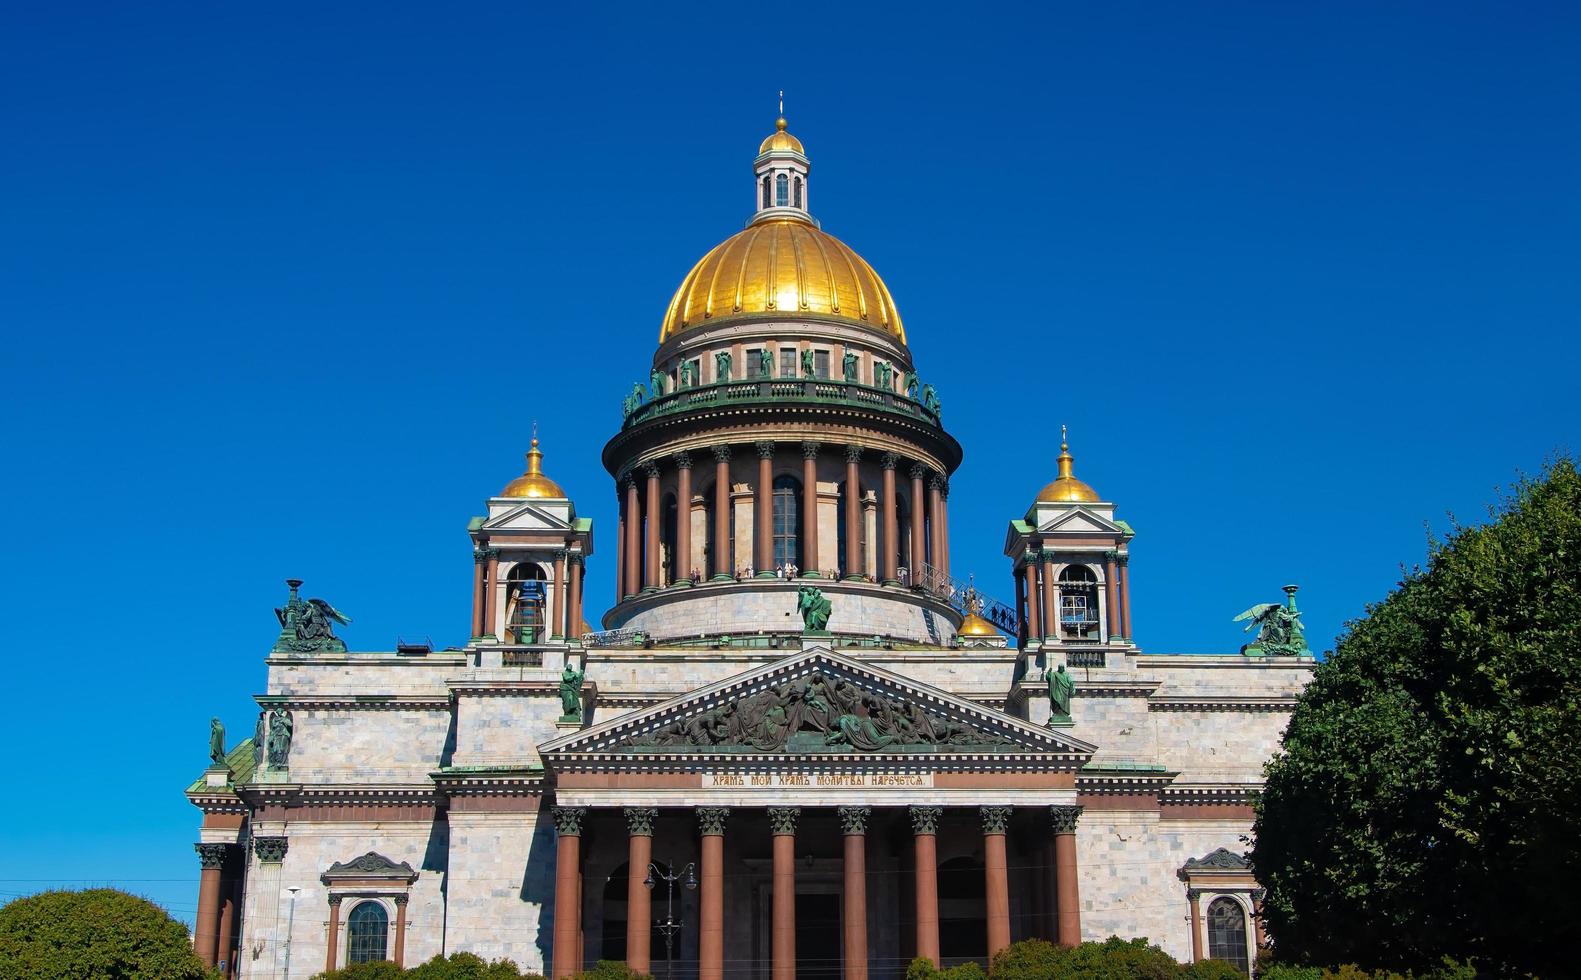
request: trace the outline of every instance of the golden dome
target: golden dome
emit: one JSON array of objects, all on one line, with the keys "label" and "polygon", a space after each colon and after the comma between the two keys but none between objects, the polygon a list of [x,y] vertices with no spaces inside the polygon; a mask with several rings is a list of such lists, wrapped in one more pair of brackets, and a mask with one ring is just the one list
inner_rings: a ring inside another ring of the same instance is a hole
[{"label": "golden dome", "polygon": [[807,315],[840,320],[886,332],[905,344],[904,327],[889,290],[870,265],[843,242],[798,218],[778,218],[757,222],[712,249],[688,273],[671,301],[661,329],[660,343],[687,329],[731,317],[773,315],[778,317]]},{"label": "golden dome", "polygon": [[967,637],[992,637],[998,635],[998,631],[989,622],[973,612],[969,612],[963,619],[960,626],[956,631],[958,636]]},{"label": "golden dome", "polygon": [[787,123],[782,116],[776,120],[776,132],[764,139],[760,146],[759,155],[776,150],[788,150],[806,155],[802,142],[786,131]]},{"label": "golden dome", "polygon": [[1058,477],[1043,488],[1036,498],[1038,502],[1064,503],[1071,502],[1096,502],[1101,499],[1096,491],[1089,485],[1073,476],[1073,458],[1068,450],[1068,443],[1064,441],[1064,428],[1062,425],[1062,436],[1061,453],[1057,460],[1058,466]]},{"label": "golden dome", "polygon": [[526,454],[526,470],[524,474],[508,483],[498,496],[506,498],[547,498],[564,499],[567,495],[557,483],[543,474],[541,470],[542,453],[538,448],[538,438],[532,438],[531,447]]}]

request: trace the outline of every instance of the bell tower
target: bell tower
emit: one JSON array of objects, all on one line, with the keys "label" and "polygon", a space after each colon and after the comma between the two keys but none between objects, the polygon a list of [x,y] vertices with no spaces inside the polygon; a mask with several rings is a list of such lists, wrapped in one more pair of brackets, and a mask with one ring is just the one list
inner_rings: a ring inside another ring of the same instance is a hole
[{"label": "bell tower", "polygon": [[1004,554],[1012,560],[1023,651],[1039,655],[1048,668],[1060,661],[1075,666],[1103,666],[1108,651],[1132,649],[1129,602],[1128,551],[1134,532],[1126,522],[1115,517],[1115,504],[1104,501],[1092,487],[1074,476],[1074,462],[1063,425],[1056,479],[1042,489],[1023,518],[1010,522]]}]

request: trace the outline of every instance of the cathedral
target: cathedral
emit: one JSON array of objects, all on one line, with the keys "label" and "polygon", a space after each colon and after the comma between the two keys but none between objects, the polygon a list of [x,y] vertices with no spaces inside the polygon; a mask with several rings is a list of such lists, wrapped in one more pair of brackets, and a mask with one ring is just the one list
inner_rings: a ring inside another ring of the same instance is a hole
[{"label": "cathedral", "polygon": [[[646,383],[633,387],[602,457],[619,501],[617,524],[598,530],[549,472],[535,437],[524,466],[466,525],[473,559],[470,640],[464,647],[351,651],[335,633],[342,614],[288,582],[277,641],[266,657],[257,732],[233,747],[216,737],[210,766],[185,792],[201,815],[196,952],[228,977],[288,979],[374,959],[409,965],[466,950],[559,980],[604,959],[670,980],[892,980],[917,956],[948,967],[1034,936],[1062,944],[1143,935],[1182,961],[1219,957],[1247,970],[1262,940],[1259,886],[1243,857],[1262,771],[1315,664],[1301,639],[1294,594],[1250,611],[1263,633],[1241,652],[1210,656],[1145,654],[1133,636],[1129,570],[1134,532],[1113,500],[1082,480],[1063,434],[1048,484],[1026,487],[1026,511],[1006,515],[1004,588],[981,589],[951,572],[950,477],[964,458],[884,280],[854,249],[825,231],[810,210],[810,158],[782,117],[754,156],[751,220],[692,265],[666,307]],[[610,606],[590,620],[583,580],[598,541],[616,573]]]}]

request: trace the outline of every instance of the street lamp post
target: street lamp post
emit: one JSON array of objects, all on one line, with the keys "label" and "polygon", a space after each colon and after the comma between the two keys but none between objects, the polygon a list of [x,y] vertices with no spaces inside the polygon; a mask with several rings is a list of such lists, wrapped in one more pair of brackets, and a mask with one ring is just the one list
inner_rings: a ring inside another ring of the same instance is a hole
[{"label": "street lamp post", "polygon": [[682,881],[686,889],[694,891],[697,887],[694,863],[689,863],[679,872],[674,873],[662,871],[654,864],[650,862],[644,884],[648,889],[653,889],[658,881],[666,882],[667,889],[667,908],[665,918],[657,925],[664,937],[666,950],[666,980],[673,980],[673,948],[675,935],[683,928],[683,922],[674,915],[674,887],[676,882]]},{"label": "street lamp post", "polygon": [[287,933],[285,942],[283,980],[289,980],[290,974],[292,943],[294,928],[294,914],[297,895],[301,887],[291,887],[286,890],[290,893]]}]

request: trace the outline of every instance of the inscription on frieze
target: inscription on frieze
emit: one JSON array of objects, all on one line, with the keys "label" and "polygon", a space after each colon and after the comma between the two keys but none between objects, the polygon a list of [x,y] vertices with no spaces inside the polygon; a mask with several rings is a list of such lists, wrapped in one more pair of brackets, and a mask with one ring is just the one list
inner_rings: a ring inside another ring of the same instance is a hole
[{"label": "inscription on frieze", "polygon": [[873,772],[851,773],[767,772],[704,772],[702,776],[702,788],[732,788],[769,790],[807,788],[907,789],[932,788],[934,784],[933,773],[891,773]]}]

